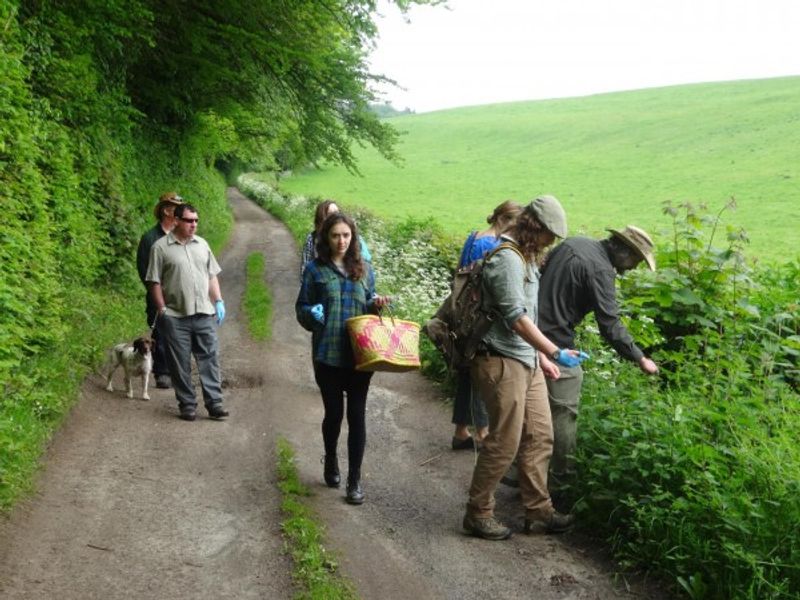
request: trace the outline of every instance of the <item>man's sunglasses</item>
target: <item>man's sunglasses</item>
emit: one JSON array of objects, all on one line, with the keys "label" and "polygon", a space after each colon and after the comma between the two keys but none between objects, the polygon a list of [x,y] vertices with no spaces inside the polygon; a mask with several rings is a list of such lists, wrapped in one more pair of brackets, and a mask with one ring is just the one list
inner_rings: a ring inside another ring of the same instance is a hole
[{"label": "man's sunglasses", "polygon": [[189,218],[179,217],[180,219],[181,220],[188,223],[197,223],[199,222],[199,218]]}]

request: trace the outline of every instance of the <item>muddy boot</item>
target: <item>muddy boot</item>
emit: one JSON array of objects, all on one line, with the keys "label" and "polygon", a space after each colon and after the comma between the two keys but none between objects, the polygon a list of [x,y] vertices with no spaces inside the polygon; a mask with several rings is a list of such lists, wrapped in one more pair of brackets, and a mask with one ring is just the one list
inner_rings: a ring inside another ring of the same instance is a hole
[{"label": "muddy boot", "polygon": [[549,534],[565,532],[571,529],[575,521],[575,515],[571,514],[563,514],[556,511],[547,517],[541,519],[525,518],[523,528],[523,532],[527,534],[538,533],[547,533]]},{"label": "muddy boot", "polygon": [[466,514],[463,520],[463,528],[468,534],[488,540],[505,540],[512,536],[512,530],[504,525],[494,517],[483,518],[479,518]]},{"label": "muddy boot", "polygon": [[340,486],[340,474],[337,456],[336,454],[324,455],[324,478],[325,482],[328,487],[337,488]]},{"label": "muddy boot", "polygon": [[360,483],[360,472],[351,472],[348,476],[346,491],[346,500],[348,504],[361,505],[364,501],[364,493]]}]

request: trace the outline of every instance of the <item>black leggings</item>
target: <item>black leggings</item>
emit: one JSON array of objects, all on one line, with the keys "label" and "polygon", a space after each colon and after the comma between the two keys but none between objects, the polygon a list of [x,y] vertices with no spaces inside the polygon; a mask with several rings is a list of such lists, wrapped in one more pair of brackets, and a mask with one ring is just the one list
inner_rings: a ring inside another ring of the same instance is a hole
[{"label": "black leggings", "polygon": [[357,371],[351,368],[342,368],[314,362],[315,379],[320,389],[325,411],[325,415],[322,424],[322,432],[326,455],[336,455],[338,440],[344,415],[344,398],[347,394],[348,450],[348,464],[350,474],[359,478],[366,442],[366,425],[365,412],[367,395],[372,373]]}]

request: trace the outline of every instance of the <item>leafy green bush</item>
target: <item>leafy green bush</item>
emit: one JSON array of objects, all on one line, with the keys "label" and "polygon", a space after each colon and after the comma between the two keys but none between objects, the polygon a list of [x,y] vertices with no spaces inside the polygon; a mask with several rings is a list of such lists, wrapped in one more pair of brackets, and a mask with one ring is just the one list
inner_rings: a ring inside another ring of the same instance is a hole
[{"label": "leafy green bush", "polygon": [[[602,364],[603,348],[592,348],[601,363],[591,366],[585,382],[579,432],[577,496],[583,521],[591,530],[606,532],[620,558],[627,564],[646,567],[671,576],[686,594],[695,598],[795,598],[800,591],[798,520],[800,513],[800,450],[796,445],[800,416],[796,386],[797,299],[800,295],[796,263],[755,271],[743,261],[743,233],[729,230],[724,250],[712,245],[721,216],[708,217],[689,204],[665,209],[675,225],[671,249],[659,252],[659,272],[626,278],[622,287],[630,321],[663,367],[659,380],[644,380],[632,365]],[[785,287],[779,293],[771,287],[778,281]]]}]

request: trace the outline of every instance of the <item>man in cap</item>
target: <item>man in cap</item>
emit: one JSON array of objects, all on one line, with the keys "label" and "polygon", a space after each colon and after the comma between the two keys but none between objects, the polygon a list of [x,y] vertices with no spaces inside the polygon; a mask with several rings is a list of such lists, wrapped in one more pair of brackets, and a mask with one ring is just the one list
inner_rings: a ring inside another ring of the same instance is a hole
[{"label": "man in cap", "polygon": [[159,332],[157,320],[157,308],[151,296],[147,291],[146,276],[151,248],[156,241],[171,231],[175,224],[174,211],[175,207],[183,203],[183,199],[175,192],[168,192],[161,195],[158,202],[154,208],[154,214],[157,221],[154,226],[141,236],[137,251],[137,269],[140,279],[146,290],[146,313],[148,326],[152,328],[152,338],[154,342],[153,361],[153,370],[156,380],[156,388],[167,389],[172,384],[167,363],[165,341]]},{"label": "man in cap", "polygon": [[[644,355],[620,320],[620,312],[616,298],[615,277],[645,262],[650,270],[655,270],[654,245],[647,233],[638,227],[630,225],[621,230],[610,229],[611,237],[600,241],[581,237],[567,238],[551,252],[546,260],[539,286],[539,328],[544,335],[560,347],[574,346],[575,329],[589,312],[593,312],[601,335],[623,357],[635,363],[644,373],[652,375],[659,371],[656,363]],[[550,469],[550,489],[559,508],[564,508],[559,490],[568,485],[575,472],[573,455],[576,447],[577,420],[583,375],[581,365],[561,369],[561,376],[556,380],[547,380],[547,386],[554,431],[554,446]]]},{"label": "man in cap", "polygon": [[495,317],[470,366],[473,380],[485,402],[489,418],[489,434],[484,440],[473,474],[463,526],[468,533],[485,539],[500,540],[510,537],[512,531],[494,517],[495,488],[517,454],[520,474],[520,491],[525,512],[524,531],[528,533],[535,531],[559,532],[568,529],[574,516],[557,513],[552,504],[547,487],[548,466],[552,450],[553,436],[544,375],[557,378],[560,370],[551,360],[565,367],[578,365],[582,359],[577,351],[562,349],[546,338],[537,327],[538,285],[537,261],[547,246],[567,234],[566,217],[558,200],[551,196],[541,196],[529,204],[501,237],[500,249],[488,256],[482,270],[482,303]]}]

